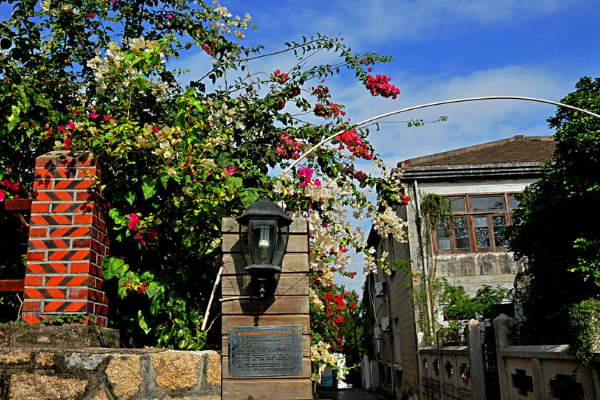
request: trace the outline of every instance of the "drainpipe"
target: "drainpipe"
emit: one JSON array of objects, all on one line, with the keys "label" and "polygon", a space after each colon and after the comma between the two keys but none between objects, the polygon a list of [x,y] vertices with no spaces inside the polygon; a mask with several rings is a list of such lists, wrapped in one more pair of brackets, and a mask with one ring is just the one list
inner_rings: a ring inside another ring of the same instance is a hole
[{"label": "drainpipe", "polygon": [[429,282],[428,261],[426,257],[426,251],[423,244],[422,225],[422,218],[420,204],[420,198],[417,179],[413,180],[413,187],[415,199],[417,218],[416,217],[417,225],[417,232],[418,242],[420,250],[423,266],[423,270],[425,278],[426,298],[427,308],[427,317],[429,321],[429,333],[432,338],[433,336],[433,315],[430,305],[429,286]]},{"label": "drainpipe", "polygon": [[392,389],[392,393],[395,399],[396,398],[395,381],[394,356],[394,344],[395,338],[393,333],[395,328],[393,321],[391,310],[391,289],[389,276],[386,274],[386,292],[387,312],[388,316],[390,325],[390,348],[389,346],[390,354],[390,361],[391,363],[390,368],[390,372]]}]

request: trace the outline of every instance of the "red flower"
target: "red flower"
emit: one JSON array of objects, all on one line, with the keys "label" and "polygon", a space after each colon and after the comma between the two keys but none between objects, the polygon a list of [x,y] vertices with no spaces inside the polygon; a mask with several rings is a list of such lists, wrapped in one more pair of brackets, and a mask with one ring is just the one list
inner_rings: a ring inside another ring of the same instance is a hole
[{"label": "red flower", "polygon": [[407,205],[408,203],[411,199],[411,197],[409,196],[404,196],[402,199],[404,205]]},{"label": "red flower", "polygon": [[131,213],[129,217],[128,229],[132,230],[136,230],[138,225],[141,220],[137,214],[138,213]]},{"label": "red flower", "polygon": [[64,141],[64,149],[66,150],[70,150],[72,145],[73,139],[69,138],[66,138]]},{"label": "red flower", "polygon": [[339,316],[335,318],[335,322],[339,324],[343,323],[344,321],[344,317],[340,316]]},{"label": "red flower", "polygon": [[350,305],[351,310],[352,309],[355,309],[356,307],[356,303],[354,302],[353,301]]}]

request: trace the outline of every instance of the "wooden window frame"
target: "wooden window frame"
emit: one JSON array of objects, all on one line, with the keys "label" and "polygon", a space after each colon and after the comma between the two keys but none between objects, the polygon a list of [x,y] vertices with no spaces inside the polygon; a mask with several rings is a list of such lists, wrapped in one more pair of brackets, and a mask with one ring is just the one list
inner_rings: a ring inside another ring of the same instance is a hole
[{"label": "wooden window frame", "polygon": [[[465,210],[453,212],[454,218],[465,217],[467,220],[467,228],[469,240],[469,248],[464,248],[460,249],[456,247],[456,243],[455,228],[450,229],[450,249],[438,249],[437,234],[435,227],[431,233],[433,249],[435,254],[457,254],[474,253],[507,252],[507,246],[496,246],[494,233],[493,216],[505,216],[505,227],[512,225],[512,210],[510,206],[509,196],[513,196],[521,192],[493,192],[491,193],[467,193],[444,195],[447,198],[456,198],[463,197],[465,205]],[[477,217],[487,217],[487,222],[488,234],[490,242],[490,247],[485,247],[479,248],[476,243],[474,220]],[[482,197],[491,197],[494,196],[501,196],[503,204],[502,209],[494,210],[473,210],[472,199]]]}]

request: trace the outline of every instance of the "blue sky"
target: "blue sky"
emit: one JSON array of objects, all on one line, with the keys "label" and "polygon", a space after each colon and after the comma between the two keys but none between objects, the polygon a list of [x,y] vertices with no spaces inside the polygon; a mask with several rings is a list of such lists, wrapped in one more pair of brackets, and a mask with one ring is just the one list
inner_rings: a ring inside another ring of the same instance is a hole
[{"label": "blue sky", "polygon": [[[235,14],[249,13],[258,29],[250,32],[244,41],[254,44],[264,44],[267,50],[281,50],[283,42],[318,32],[332,36],[341,36],[354,51],[374,51],[395,57],[395,63],[375,66],[373,73],[386,73],[403,92],[396,100],[373,98],[361,85],[348,80],[335,80],[329,85],[355,122],[384,112],[419,104],[455,98],[490,95],[516,95],[542,98],[557,101],[571,91],[580,76],[600,76],[600,9],[593,0],[494,0],[387,0],[305,1],[269,0],[257,1],[221,0]],[[448,116],[448,121],[419,128],[407,128],[405,123],[383,125],[380,131],[372,132],[371,140],[389,167],[406,158],[425,155],[518,135],[551,135],[545,120],[554,113],[555,108],[549,105],[511,101],[494,101],[443,106],[408,114],[391,120],[414,118],[433,120],[442,115]],[[363,280],[342,281],[359,292]],[[362,268],[360,259],[356,259],[351,266],[360,273]],[[277,61],[265,62],[264,68],[277,67]]]}]

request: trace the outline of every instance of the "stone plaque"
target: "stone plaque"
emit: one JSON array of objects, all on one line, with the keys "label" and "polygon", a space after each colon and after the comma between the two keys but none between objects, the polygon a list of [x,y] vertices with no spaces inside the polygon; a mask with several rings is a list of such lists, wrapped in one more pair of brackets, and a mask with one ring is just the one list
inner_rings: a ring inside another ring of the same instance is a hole
[{"label": "stone plaque", "polygon": [[302,376],[302,329],[300,325],[282,326],[242,327],[231,327],[228,332],[229,354],[229,377],[295,376]]}]

